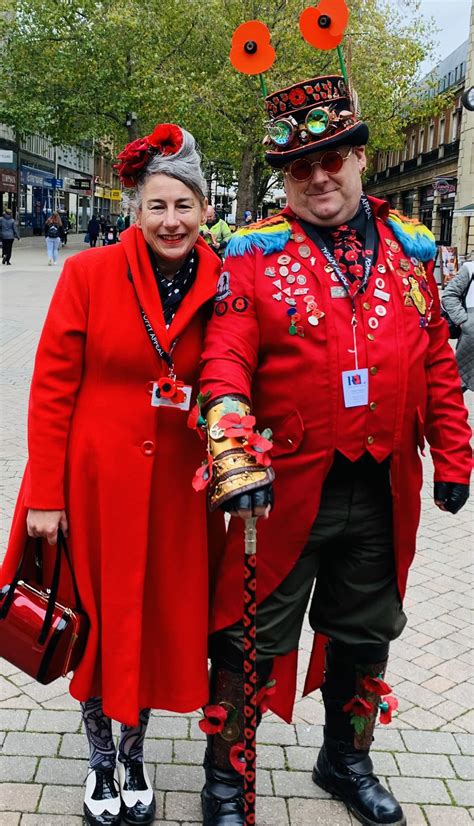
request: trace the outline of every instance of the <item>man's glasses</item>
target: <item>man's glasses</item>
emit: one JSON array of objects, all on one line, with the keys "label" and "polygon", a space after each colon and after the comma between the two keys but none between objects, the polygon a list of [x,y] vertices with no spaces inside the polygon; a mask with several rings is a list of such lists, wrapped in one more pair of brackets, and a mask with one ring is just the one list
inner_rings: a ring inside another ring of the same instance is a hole
[{"label": "man's glasses", "polygon": [[297,159],[284,169],[285,174],[289,174],[292,179],[299,182],[306,181],[310,179],[313,173],[313,166],[320,165],[323,171],[329,174],[337,174],[342,168],[345,160],[349,158],[353,151],[353,147],[350,147],[346,155],[342,155],[338,150],[330,150],[324,153],[319,160],[314,161],[310,161],[305,158]]}]

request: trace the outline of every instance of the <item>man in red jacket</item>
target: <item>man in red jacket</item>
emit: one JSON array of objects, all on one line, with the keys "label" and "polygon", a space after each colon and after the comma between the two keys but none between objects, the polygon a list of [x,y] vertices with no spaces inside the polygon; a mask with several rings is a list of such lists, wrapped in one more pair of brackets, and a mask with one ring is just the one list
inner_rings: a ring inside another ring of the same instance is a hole
[{"label": "man in red jacket", "polygon": [[[345,802],[363,824],[406,824],[400,805],[375,777],[369,753],[377,714],[387,723],[396,702],[384,678],[390,642],[401,634],[407,620],[402,605],[420,514],[421,460],[426,435],[434,462],[434,497],[437,507],[455,514],[467,500],[471,460],[466,410],[433,275],[434,238],[424,226],[390,211],[386,203],[363,195],[361,180],[369,129],[355,115],[344,79],[336,75],[303,81],[266,98],[269,119],[265,156],[272,167],[283,170],[288,205],[278,216],[239,231],[230,242],[204,352],[202,393],[208,393],[207,418],[212,458],[211,508],[222,507],[236,516],[267,515],[276,495],[270,518],[258,523],[257,666],[261,686],[276,676],[276,693],[267,704],[287,720],[292,718],[298,642],[307,605],[315,643],[304,693],[321,683],[320,664],[325,670],[322,691],[326,714],[324,742],[313,771],[313,781]],[[226,720],[212,721],[206,757],[206,785],[203,791],[204,822],[210,826],[236,826],[243,823],[242,778],[232,748],[243,740],[242,637],[242,519],[231,519],[226,550],[213,586],[211,703],[227,710]],[[259,429],[270,427],[273,433],[272,466],[268,463],[266,438],[252,435],[253,416]]]}]

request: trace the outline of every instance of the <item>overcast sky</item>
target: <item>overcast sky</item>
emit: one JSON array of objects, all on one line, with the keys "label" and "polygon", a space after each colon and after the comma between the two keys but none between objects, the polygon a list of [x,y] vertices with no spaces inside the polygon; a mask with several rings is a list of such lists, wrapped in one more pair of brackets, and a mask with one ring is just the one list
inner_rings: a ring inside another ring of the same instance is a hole
[{"label": "overcast sky", "polygon": [[[436,49],[432,56],[423,63],[421,71],[422,76],[432,69],[438,62],[446,57],[458,46],[468,38],[470,18],[471,0],[421,0],[419,14],[428,19],[432,17],[439,31],[436,37],[438,44]],[[403,0],[397,0],[398,4],[406,10]]]}]

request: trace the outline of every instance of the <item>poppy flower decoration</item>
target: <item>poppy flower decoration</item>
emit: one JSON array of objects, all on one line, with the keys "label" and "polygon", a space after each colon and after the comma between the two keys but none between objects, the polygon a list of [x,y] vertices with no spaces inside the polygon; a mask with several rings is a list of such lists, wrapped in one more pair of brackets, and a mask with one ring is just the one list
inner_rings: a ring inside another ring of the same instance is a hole
[{"label": "poppy flower decoration", "polygon": [[260,74],[271,68],[277,55],[271,44],[271,35],[267,26],[259,20],[253,20],[241,24],[234,32],[231,43],[230,60],[235,69],[243,74],[254,75]]},{"label": "poppy flower decoration", "polygon": [[181,148],[183,144],[183,133],[178,125],[165,123],[157,125],[151,134],[137,139],[128,144],[117,157],[118,162],[114,166],[118,173],[122,184],[128,188],[135,187],[138,179],[153,154],[160,154],[166,156],[176,154]]},{"label": "poppy flower decoration", "polygon": [[323,50],[330,50],[336,48],[341,43],[349,18],[349,12],[345,0],[322,0],[317,6],[305,9],[299,17],[300,31],[304,39],[313,47]]},{"label": "poppy flower decoration", "polygon": [[374,704],[357,695],[343,706],[343,711],[351,714],[350,721],[354,728],[355,732],[359,735],[363,732],[368,722],[374,711]]},{"label": "poppy flower decoration", "polygon": [[266,467],[272,463],[268,453],[273,446],[273,442],[258,433],[253,432],[246,437],[246,441],[244,445],[244,451],[254,457],[258,463]]},{"label": "poppy flower decoration", "polygon": [[362,680],[362,685],[365,691],[368,693],[374,694],[380,697],[386,694],[390,694],[392,690],[390,686],[379,677],[374,677],[367,675]]},{"label": "poppy flower decoration", "polygon": [[241,417],[238,413],[232,412],[223,415],[216,426],[223,430],[225,437],[236,438],[247,438],[253,433],[253,429],[256,423],[255,417],[249,415]]},{"label": "poppy flower decoration", "polygon": [[245,748],[244,743],[238,743],[233,745],[229,753],[229,760],[231,764],[235,771],[244,776],[245,770]]},{"label": "poppy flower decoration", "polygon": [[212,476],[212,458],[209,453],[207,459],[196,471],[192,481],[192,485],[195,491],[198,492],[205,489],[211,480]]},{"label": "poppy flower decoration", "polygon": [[386,696],[382,697],[379,705],[380,713],[380,723],[385,725],[390,723],[392,719],[392,712],[398,709],[398,702],[397,698],[393,696]]},{"label": "poppy flower decoration", "polygon": [[186,398],[185,394],[181,388],[185,385],[183,382],[175,379],[170,376],[159,378],[157,385],[157,395],[161,398],[169,400],[174,404],[182,403]]},{"label": "poppy flower decoration", "polygon": [[211,735],[222,732],[227,718],[227,710],[220,705],[208,705],[203,709],[204,719],[200,720],[198,724],[200,729],[206,734]]}]

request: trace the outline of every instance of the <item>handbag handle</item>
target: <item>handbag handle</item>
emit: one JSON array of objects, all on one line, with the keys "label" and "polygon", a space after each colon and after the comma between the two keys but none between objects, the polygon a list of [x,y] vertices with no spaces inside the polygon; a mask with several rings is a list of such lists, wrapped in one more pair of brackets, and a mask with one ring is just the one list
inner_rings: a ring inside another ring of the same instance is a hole
[{"label": "handbag handle", "polygon": [[[38,643],[43,644],[47,638],[51,627],[57,595],[60,580],[62,552],[64,554],[70,571],[77,611],[82,612],[83,610],[66,540],[62,531],[58,528],[57,542],[56,547],[56,555],[51,586],[48,601],[48,605],[40,634],[38,638]],[[16,588],[21,577],[21,573],[28,546],[27,544],[18,565],[14,578],[10,584],[8,593],[0,610],[0,620],[6,617],[13,601]]]}]

